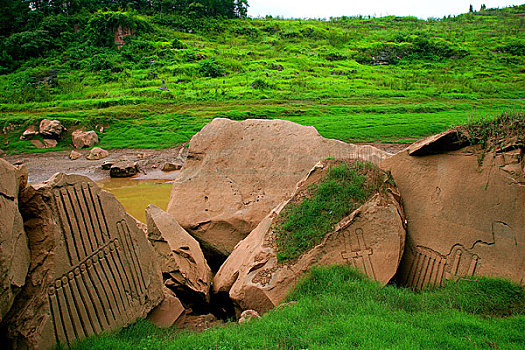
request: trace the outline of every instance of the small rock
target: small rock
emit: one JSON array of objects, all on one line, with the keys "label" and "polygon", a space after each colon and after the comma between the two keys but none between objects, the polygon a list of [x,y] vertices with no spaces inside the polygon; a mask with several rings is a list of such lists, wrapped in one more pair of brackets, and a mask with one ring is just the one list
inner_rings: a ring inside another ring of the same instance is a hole
[{"label": "small rock", "polygon": [[89,151],[91,152],[85,157],[89,160],[99,160],[105,158],[109,155],[109,152],[99,147],[95,147]]},{"label": "small rock", "polygon": [[164,295],[164,299],[162,303],[151,311],[147,318],[151,322],[156,326],[162,328],[168,328],[172,326],[179,317],[183,314],[185,309],[181,302],[171,290],[164,286],[163,289]]},{"label": "small rock", "polygon": [[67,130],[66,129],[58,120],[53,120],[43,119],[40,124],[39,128],[39,132],[42,136],[47,138],[58,139],[63,131]]},{"label": "small rock", "polygon": [[260,318],[260,316],[258,312],[254,310],[246,310],[242,312],[238,322],[239,324],[242,323],[249,321],[254,318]]},{"label": "small rock", "polygon": [[27,140],[37,135],[38,133],[38,127],[34,125],[30,125],[23,133],[21,137],[20,136],[20,140]]},{"label": "small rock", "polygon": [[180,170],[182,167],[182,165],[178,163],[166,162],[162,167],[162,169],[160,170],[167,172],[171,171]]},{"label": "small rock", "polygon": [[46,148],[45,147],[45,146],[43,142],[39,140],[30,140],[31,143],[36,147],[40,149]]},{"label": "small rock", "polygon": [[82,157],[82,154],[81,153],[74,150],[72,150],[69,156],[70,159],[72,160],[76,160]]},{"label": "small rock", "polygon": [[129,177],[133,176],[137,174],[139,169],[137,163],[135,162],[129,162],[123,161],[125,162],[118,162],[112,165],[110,169],[110,176],[113,177]]},{"label": "small rock", "polygon": [[103,171],[104,170],[110,170],[112,166],[114,163],[114,161],[104,161],[101,167]]},{"label": "small rock", "polygon": [[45,148],[49,148],[56,147],[57,145],[57,140],[55,139],[43,139],[43,142],[45,146]]},{"label": "small rock", "polygon": [[95,144],[99,142],[99,140],[98,136],[95,131],[89,131],[85,132],[81,130],[75,130],[72,134],[72,142],[75,148],[77,149],[94,146]]}]

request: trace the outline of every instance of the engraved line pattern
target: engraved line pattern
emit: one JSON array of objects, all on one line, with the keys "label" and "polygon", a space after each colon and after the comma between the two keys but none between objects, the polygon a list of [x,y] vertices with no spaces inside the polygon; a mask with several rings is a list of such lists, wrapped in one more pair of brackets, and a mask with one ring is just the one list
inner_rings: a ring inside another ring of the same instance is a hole
[{"label": "engraved line pattern", "polygon": [[343,236],[344,238],[346,251],[341,253],[343,259],[344,259],[350,264],[359,269],[372,278],[376,279],[376,276],[371,259],[373,253],[372,249],[367,247],[364,238],[364,234],[362,228],[357,228],[354,233],[348,229],[343,232]]},{"label": "engraved line pattern", "polygon": [[474,275],[479,261],[479,256],[470,252],[463,245],[457,244],[452,247],[449,254],[445,256],[429,248],[420,246],[416,247],[412,252],[413,258],[407,273],[403,280],[404,284],[415,290],[420,290],[432,286],[441,286],[444,281],[463,276],[470,276]]}]

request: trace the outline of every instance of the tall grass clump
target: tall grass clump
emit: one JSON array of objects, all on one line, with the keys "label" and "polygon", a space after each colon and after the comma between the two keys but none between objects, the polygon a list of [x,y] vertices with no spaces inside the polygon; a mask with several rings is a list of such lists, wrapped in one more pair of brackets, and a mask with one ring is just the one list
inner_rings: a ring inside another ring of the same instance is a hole
[{"label": "tall grass clump", "polygon": [[324,236],[331,231],[336,223],[356,209],[375,193],[379,191],[384,185],[385,173],[371,163],[356,161],[352,162],[344,162],[330,167],[319,182],[310,186],[304,196],[299,200],[292,200],[283,210],[277,223],[274,228],[278,250],[278,260],[284,261],[296,258],[307,250],[320,243]]},{"label": "tall grass clump", "polygon": [[480,144],[483,149],[492,148],[498,148],[507,144],[511,144],[525,146],[525,113],[521,112],[505,112],[495,118],[485,118],[471,121],[462,127],[467,133],[472,144]]}]

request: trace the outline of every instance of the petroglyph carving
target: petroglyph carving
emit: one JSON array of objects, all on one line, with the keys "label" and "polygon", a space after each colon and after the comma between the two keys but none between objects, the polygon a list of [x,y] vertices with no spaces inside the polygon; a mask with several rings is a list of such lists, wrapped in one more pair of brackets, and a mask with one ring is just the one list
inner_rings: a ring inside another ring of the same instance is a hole
[{"label": "petroglyph carving", "polygon": [[351,265],[365,273],[371,278],[376,279],[371,257],[373,250],[366,245],[364,238],[363,229],[358,228],[353,231],[350,229],[343,230],[343,234],[345,245],[345,251],[341,253],[342,258],[346,260]]},{"label": "petroglyph carving", "polygon": [[[142,317],[162,300],[162,281],[159,268],[151,259],[151,251],[145,236],[134,224],[133,219],[128,216],[115,198],[84,177],[58,174],[44,184],[31,187],[32,192],[26,207],[39,209],[31,213],[36,224],[31,228],[32,235],[44,243],[45,249],[32,248],[32,258],[41,261],[42,270],[48,278],[37,283],[31,291],[21,299],[19,307],[22,312],[14,317],[9,334],[18,346],[26,348],[48,348],[58,344],[70,344],[75,340],[121,327]],[[35,328],[37,332],[26,332]]]}]

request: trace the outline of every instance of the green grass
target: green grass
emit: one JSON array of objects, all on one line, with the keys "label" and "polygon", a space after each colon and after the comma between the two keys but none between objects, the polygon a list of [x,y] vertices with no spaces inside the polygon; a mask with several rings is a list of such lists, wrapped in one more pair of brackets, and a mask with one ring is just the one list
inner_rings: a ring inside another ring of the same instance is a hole
[{"label": "green grass", "polygon": [[276,238],[276,243],[278,250],[277,255],[280,262],[296,258],[307,250],[320,243],[327,233],[333,230],[335,224],[356,209],[375,193],[383,189],[385,185],[384,181],[386,174],[371,163],[358,161],[352,162],[338,162],[331,164],[319,182],[311,185],[297,201],[293,200],[284,207],[277,222],[273,228]]},{"label": "green grass", "polygon": [[512,113],[505,113],[495,118],[486,118],[471,121],[462,127],[467,133],[471,143],[481,145],[483,149],[513,146],[525,146],[525,113],[510,112]]},{"label": "green grass", "polygon": [[407,289],[388,286],[383,288],[348,266],[314,268],[308,278],[297,286],[288,299],[298,301],[295,305],[280,307],[270,311],[261,318],[242,325],[230,324],[223,328],[207,330],[199,334],[195,334],[168,329],[158,329],[146,321],[141,321],[119,332],[93,337],[76,344],[72,349],[298,349],[471,349],[475,348],[522,349],[525,342],[525,293],[523,287],[504,280],[477,277],[448,283],[444,288],[417,293]]},{"label": "green grass", "polygon": [[[378,18],[346,17],[323,20],[245,19],[184,21],[168,16],[139,16],[151,25],[151,31],[139,32],[123,49],[87,45],[83,27],[77,34],[70,25],[61,29],[66,36],[54,38],[55,42],[61,42],[64,49],[47,51],[46,55],[19,62],[0,76],[0,129],[10,124],[16,127],[13,135],[0,134],[0,148],[9,153],[32,152],[37,151],[28,141],[16,142],[27,123],[36,124],[41,118],[56,118],[73,127],[103,124],[107,131],[98,135],[105,148],[138,147],[170,147],[188,141],[194,133],[215,117],[227,117],[237,120],[249,118],[278,118],[316,127],[323,136],[350,142],[409,142],[466,122],[471,118],[500,115],[504,112],[525,110],[525,58],[523,54],[525,25],[525,5],[498,10],[487,10],[450,18],[422,20],[411,17],[389,17]],[[50,70],[56,71],[57,79],[49,87],[40,83]],[[66,139],[57,149],[68,149],[70,142]],[[170,91],[159,91],[163,79]],[[175,41],[182,43],[182,48],[171,45]],[[383,57],[387,60],[379,63],[374,57]]]}]

